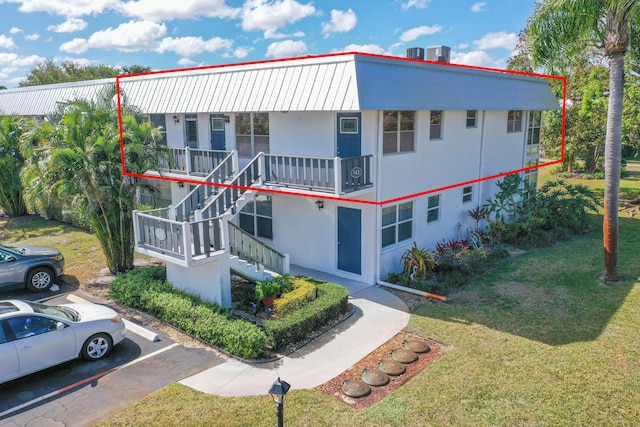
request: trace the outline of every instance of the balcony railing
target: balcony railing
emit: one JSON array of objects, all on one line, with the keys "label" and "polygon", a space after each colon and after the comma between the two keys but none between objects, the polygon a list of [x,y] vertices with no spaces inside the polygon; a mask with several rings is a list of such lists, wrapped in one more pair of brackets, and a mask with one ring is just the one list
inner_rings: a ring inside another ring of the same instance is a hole
[{"label": "balcony railing", "polygon": [[137,248],[147,250],[153,253],[163,255],[167,258],[180,261],[187,266],[194,261],[210,257],[215,253],[225,249],[222,237],[222,230],[223,222],[221,218],[209,218],[191,222],[177,221],[170,219],[171,209],[167,208],[144,212],[134,211],[134,229]]},{"label": "balcony railing", "polygon": [[168,171],[172,173],[200,176],[207,176],[223,162],[232,153],[228,151],[193,149],[188,147],[182,148],[166,147],[168,154],[167,158],[160,159],[159,164],[160,171]]},{"label": "balcony railing", "polygon": [[230,253],[250,262],[264,267],[269,270],[282,275],[289,273],[288,257],[280,253],[259,241],[254,237],[233,224],[229,222],[229,243]]},{"label": "balcony railing", "polygon": [[[363,156],[348,158],[325,158],[264,154],[264,184],[306,189],[310,191],[318,191],[338,194],[351,192],[372,186],[371,177],[371,162],[372,156]],[[335,183],[340,183],[339,187]]]}]

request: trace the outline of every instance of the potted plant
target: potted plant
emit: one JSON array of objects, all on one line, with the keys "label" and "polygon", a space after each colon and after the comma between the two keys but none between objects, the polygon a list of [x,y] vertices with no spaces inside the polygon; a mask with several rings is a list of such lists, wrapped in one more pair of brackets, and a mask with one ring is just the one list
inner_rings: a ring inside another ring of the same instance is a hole
[{"label": "potted plant", "polygon": [[261,301],[265,307],[269,308],[273,308],[273,302],[278,295],[280,294],[281,290],[280,284],[276,281],[265,280],[256,282],[255,293],[255,297],[257,301]]},{"label": "potted plant", "polygon": [[437,267],[437,263],[430,251],[426,249],[419,249],[414,241],[412,248],[406,250],[401,257],[401,261],[403,265],[403,273],[412,279],[423,279],[427,277],[427,273],[432,271]]}]

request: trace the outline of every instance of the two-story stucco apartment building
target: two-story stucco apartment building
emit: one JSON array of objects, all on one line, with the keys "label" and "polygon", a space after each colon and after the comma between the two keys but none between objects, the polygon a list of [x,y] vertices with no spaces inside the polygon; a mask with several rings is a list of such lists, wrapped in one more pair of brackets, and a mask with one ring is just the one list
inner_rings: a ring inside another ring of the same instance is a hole
[{"label": "two-story stucco apartment building", "polygon": [[[415,242],[423,248],[465,232],[474,223],[467,213],[496,192],[495,180],[473,181],[537,164],[540,133],[540,111],[560,108],[545,79],[461,67],[412,59],[350,53],[245,64],[238,64],[119,78],[119,85],[129,103],[138,107],[163,129],[164,142],[170,148],[171,160],[159,172],[161,176],[182,181],[155,181],[167,194],[156,210],[135,213],[137,251],[166,261],[169,280],[178,286],[229,306],[231,277],[232,271],[252,275],[237,255],[279,273],[287,272],[290,264],[373,284],[400,268],[400,255]],[[0,113],[41,116],[54,112],[57,103],[76,98],[90,98],[112,79],[0,91]],[[534,170],[526,178],[536,180]]]}]

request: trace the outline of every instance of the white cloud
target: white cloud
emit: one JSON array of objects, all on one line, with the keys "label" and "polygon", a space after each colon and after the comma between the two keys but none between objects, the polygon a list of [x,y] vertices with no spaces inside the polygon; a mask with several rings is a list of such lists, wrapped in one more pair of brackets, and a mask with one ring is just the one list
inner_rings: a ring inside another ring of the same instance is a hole
[{"label": "white cloud", "polygon": [[7,1],[20,4],[19,10],[26,13],[33,12],[45,12],[54,15],[59,15],[67,17],[76,17],[86,15],[97,15],[118,4],[121,0],[7,0]]},{"label": "white cloud", "polygon": [[431,35],[440,32],[443,28],[439,25],[432,26],[422,26],[410,29],[406,31],[401,34],[400,39],[403,42],[407,42],[412,41],[424,35]]},{"label": "white cloud", "polygon": [[428,4],[429,4],[431,0],[408,0],[402,3],[402,9],[406,10],[411,8],[412,7],[418,8],[419,9],[426,8]]},{"label": "white cloud", "polygon": [[23,31],[23,30],[17,27],[12,27],[9,32],[11,33],[9,34],[15,34]]},{"label": "white cloud", "polygon": [[109,49],[113,49],[125,52],[133,52],[141,50],[155,50],[159,45],[158,39],[167,34],[167,29],[164,24],[160,24],[150,21],[132,21],[124,23],[115,28],[109,28],[105,30],[99,31],[91,35],[88,40],[81,38],[76,38],[61,45],[60,50],[76,54],[85,52],[90,48]]},{"label": "white cloud", "polygon": [[470,44],[468,43],[460,43],[457,48],[460,49],[465,49],[469,48]]},{"label": "white cloud", "polygon": [[12,84],[16,85],[25,80],[26,76],[21,76],[23,77],[16,77],[9,80],[8,82]]},{"label": "white cloud", "polygon": [[483,51],[474,51],[466,53],[462,53],[451,51],[451,63],[455,63],[460,64],[494,68],[504,68],[507,62],[503,59],[495,58]]},{"label": "white cloud", "polygon": [[40,37],[40,35],[36,33],[32,34],[29,34],[24,36],[26,40],[33,41],[38,40]]},{"label": "white cloud", "polygon": [[357,22],[357,18],[355,12],[351,8],[346,11],[347,12],[334,9],[331,12],[331,21],[322,24],[322,31],[326,38],[332,33],[340,32],[341,33],[350,31],[356,26]]},{"label": "white cloud", "polygon": [[181,58],[177,63],[182,66],[187,66],[195,64],[196,62],[190,59],[185,57],[186,58]]},{"label": "white cloud", "polygon": [[243,7],[241,28],[246,31],[260,30],[265,32],[265,38],[270,38],[269,35],[276,34],[276,30],[288,24],[290,24],[313,14],[316,10],[312,3],[306,4],[301,4],[294,0],[247,0]]},{"label": "white cloud", "polygon": [[198,17],[229,18],[237,17],[241,10],[238,8],[229,7],[224,0],[182,0],[178,1],[138,0],[119,4],[118,9],[125,14],[131,16],[144,20],[161,21],[177,19],[192,19]]},{"label": "white cloud", "polygon": [[470,9],[473,12],[480,12],[485,11],[486,1],[480,1],[473,4]]},{"label": "white cloud", "polygon": [[45,60],[45,58],[37,55],[25,56],[20,56],[14,53],[0,53],[0,65],[6,65],[12,67],[32,67],[37,64]]},{"label": "white cloud", "polygon": [[378,45],[372,44],[366,44],[362,45],[358,44],[351,44],[346,46],[343,50],[336,50],[333,52],[357,52],[377,54],[386,54],[385,49]]},{"label": "white cloud", "polygon": [[86,39],[82,38],[75,38],[72,40],[64,43],[58,48],[62,51],[70,53],[78,54],[86,52],[90,48],[89,44]]},{"label": "white cloud", "polygon": [[8,37],[3,34],[0,34],[0,48],[5,49],[13,49],[17,47],[13,41],[12,37]]},{"label": "white cloud", "polygon": [[212,52],[222,49],[230,49],[233,42],[228,39],[223,39],[219,37],[214,37],[208,40],[205,40],[201,37],[182,37],[178,38],[166,37],[160,43],[156,51],[159,53],[163,53],[167,51],[172,51],[184,57],[189,58],[205,51]]},{"label": "white cloud", "polygon": [[164,24],[160,24],[150,21],[131,21],[124,23],[115,28],[109,28],[105,30],[96,32],[90,36],[88,42],[92,48],[113,49],[126,52],[131,52],[141,50],[154,49],[158,44],[157,39],[166,35],[167,29]]},{"label": "white cloud", "polygon": [[290,34],[282,33],[279,32],[275,30],[265,30],[264,34],[264,38],[267,39],[279,39],[295,37],[304,37],[305,33],[301,31],[298,31]]},{"label": "white cloud", "polygon": [[518,36],[514,33],[508,33],[504,31],[500,32],[490,33],[485,34],[482,38],[473,42],[477,49],[482,50],[487,50],[501,48],[512,50],[516,47]]},{"label": "white cloud", "polygon": [[233,56],[240,59],[246,58],[253,49],[254,48],[241,47],[237,47],[233,52]]},{"label": "white cloud", "polygon": [[267,49],[266,55],[267,57],[282,58],[290,57],[299,56],[303,54],[307,51],[307,46],[305,42],[301,41],[285,40],[286,41],[275,42],[269,45]]},{"label": "white cloud", "polygon": [[97,61],[84,58],[79,58],[66,57],[62,58],[56,58],[57,61],[62,62],[72,62],[80,66],[84,66],[85,67],[91,65],[97,65],[100,63]]},{"label": "white cloud", "polygon": [[59,33],[70,33],[79,31],[83,30],[87,28],[87,24],[84,20],[77,18],[70,18],[61,24],[57,25],[52,25],[46,28],[47,30]]},{"label": "white cloud", "polygon": [[10,74],[18,70],[18,68],[16,67],[2,67],[4,68],[0,69],[0,72],[8,74]]}]

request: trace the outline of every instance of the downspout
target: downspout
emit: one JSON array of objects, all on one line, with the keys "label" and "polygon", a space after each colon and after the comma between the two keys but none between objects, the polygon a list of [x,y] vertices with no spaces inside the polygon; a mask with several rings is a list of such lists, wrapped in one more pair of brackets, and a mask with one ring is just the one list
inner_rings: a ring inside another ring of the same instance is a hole
[{"label": "downspout", "polygon": [[[484,136],[485,128],[486,110],[482,110],[481,132],[480,137],[480,153],[479,166],[478,179],[482,179],[484,172],[483,165],[484,167],[484,144],[485,134]],[[478,192],[478,199],[479,207],[482,203],[483,199],[483,193],[484,181],[480,181],[478,187],[479,187]]]},{"label": "downspout", "polygon": [[[376,135],[377,137],[375,143],[376,153],[375,191],[375,202],[379,202],[381,199],[382,165],[382,128],[381,117],[383,113],[382,110],[378,110],[376,116]],[[381,213],[382,205],[374,204],[375,213],[374,217],[376,226],[375,227],[376,232],[375,243],[375,256],[374,271],[376,272],[374,278],[376,282],[380,280],[381,270],[380,272],[381,261],[380,263],[382,249],[381,248]]]},{"label": "downspout", "polygon": [[434,299],[440,301],[445,302],[447,298],[444,296],[422,291],[415,289],[393,284],[380,280],[377,281],[378,285],[394,289],[413,294],[422,296],[428,298]]}]

